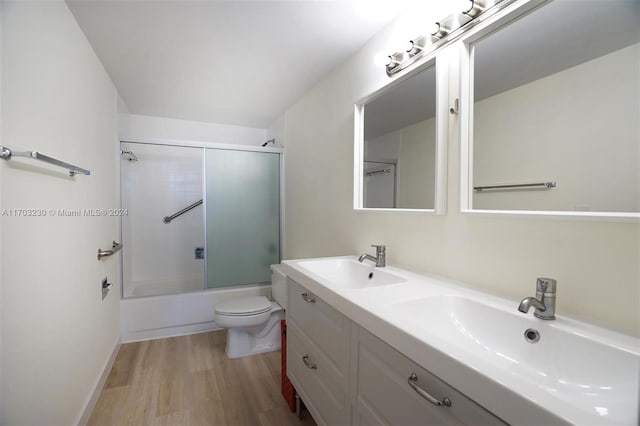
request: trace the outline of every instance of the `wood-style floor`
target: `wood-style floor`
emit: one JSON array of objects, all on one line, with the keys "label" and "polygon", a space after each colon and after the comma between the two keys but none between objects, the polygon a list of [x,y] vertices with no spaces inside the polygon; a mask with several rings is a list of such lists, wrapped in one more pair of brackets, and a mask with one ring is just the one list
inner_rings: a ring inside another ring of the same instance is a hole
[{"label": "wood-style floor", "polygon": [[261,425],[306,426],[315,424],[309,413],[305,412],[301,421],[289,409],[280,393],[280,351],[232,360],[227,358],[224,349],[226,335],[224,331],[212,332],[122,345],[103,390],[89,420],[88,425],[204,425],[253,426]]}]

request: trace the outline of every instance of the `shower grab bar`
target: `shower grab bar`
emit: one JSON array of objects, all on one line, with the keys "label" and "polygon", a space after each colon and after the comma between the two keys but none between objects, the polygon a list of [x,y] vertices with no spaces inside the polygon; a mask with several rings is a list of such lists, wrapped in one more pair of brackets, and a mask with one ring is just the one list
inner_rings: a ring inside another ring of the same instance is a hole
[{"label": "shower grab bar", "polygon": [[497,190],[522,189],[533,189],[537,188],[542,189],[548,189],[556,187],[556,182],[550,181],[546,182],[535,183],[517,184],[497,185],[489,186],[477,186],[472,189],[477,192],[482,192],[488,190]]},{"label": "shower grab bar", "polygon": [[189,211],[202,204],[203,204],[203,199],[198,200],[194,203],[175,213],[173,215],[167,216],[163,218],[163,223],[168,224],[174,219]]},{"label": "shower grab bar", "polygon": [[118,243],[114,241],[112,243],[112,247],[110,250],[106,250],[98,249],[98,253],[97,257],[100,261],[103,257],[107,257],[112,255],[116,253],[121,250],[122,246],[123,246],[122,243]]},{"label": "shower grab bar", "polygon": [[7,160],[9,160],[13,157],[22,157],[29,158],[45,162],[60,167],[68,169],[70,177],[79,174],[90,175],[90,171],[60,160],[56,159],[35,151],[26,151],[22,152],[18,151],[14,151],[5,146],[0,146],[0,158]]}]

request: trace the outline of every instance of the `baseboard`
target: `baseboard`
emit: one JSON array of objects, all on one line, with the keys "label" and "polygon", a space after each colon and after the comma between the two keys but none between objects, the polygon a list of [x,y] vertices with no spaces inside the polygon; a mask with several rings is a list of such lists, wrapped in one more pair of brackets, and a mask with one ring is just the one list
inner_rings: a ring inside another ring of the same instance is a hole
[{"label": "baseboard", "polygon": [[114,363],[121,346],[120,338],[118,337],[115,342],[111,355],[107,360],[102,372],[96,383],[92,392],[89,396],[78,420],[76,424],[80,426],[84,426],[86,425],[93,410],[96,404]]},{"label": "baseboard", "polygon": [[179,326],[154,329],[148,330],[132,331],[122,334],[122,343],[127,343],[158,339],[172,337],[194,334],[212,331],[223,330],[214,321],[195,324],[191,324]]}]

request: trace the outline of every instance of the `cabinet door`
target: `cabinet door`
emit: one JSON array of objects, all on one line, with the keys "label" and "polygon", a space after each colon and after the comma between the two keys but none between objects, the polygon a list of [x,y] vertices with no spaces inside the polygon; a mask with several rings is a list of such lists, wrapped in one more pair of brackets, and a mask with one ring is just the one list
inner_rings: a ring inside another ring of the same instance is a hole
[{"label": "cabinet door", "polygon": [[347,349],[349,338],[349,321],[338,311],[293,280],[287,277],[287,291],[288,305],[287,318],[294,320],[302,332],[307,335],[309,339],[315,343],[335,365],[338,370],[345,374],[348,367],[348,353]]},{"label": "cabinet door", "polygon": [[316,346],[298,327],[294,320],[289,320],[287,331],[287,374],[318,424],[333,426],[345,425],[349,423],[348,417],[349,413],[347,399],[347,384],[345,375],[334,366],[329,360],[321,349]]},{"label": "cabinet door", "polygon": [[[453,388],[359,326],[357,332],[357,362],[355,412],[355,423],[361,425],[391,425],[395,426],[408,425],[505,425],[502,421]],[[424,391],[438,400],[450,399],[451,406],[438,406],[425,399]],[[413,374],[416,378],[415,383],[419,391],[410,385],[409,379]]]}]

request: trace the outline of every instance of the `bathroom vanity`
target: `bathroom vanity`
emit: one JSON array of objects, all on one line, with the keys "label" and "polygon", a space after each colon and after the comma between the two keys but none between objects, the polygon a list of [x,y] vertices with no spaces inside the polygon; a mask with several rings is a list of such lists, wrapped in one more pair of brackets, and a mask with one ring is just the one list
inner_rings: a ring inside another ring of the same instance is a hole
[{"label": "bathroom vanity", "polygon": [[[470,424],[478,425],[521,424],[637,424],[640,347],[637,339],[559,316],[554,321],[545,321],[517,312],[517,302],[494,297],[442,278],[419,275],[392,267],[377,268],[359,262],[353,257],[283,261],[287,277],[288,311],[288,375],[318,424],[334,425],[353,424]],[[538,335],[538,341],[526,338],[532,330]]]}]

